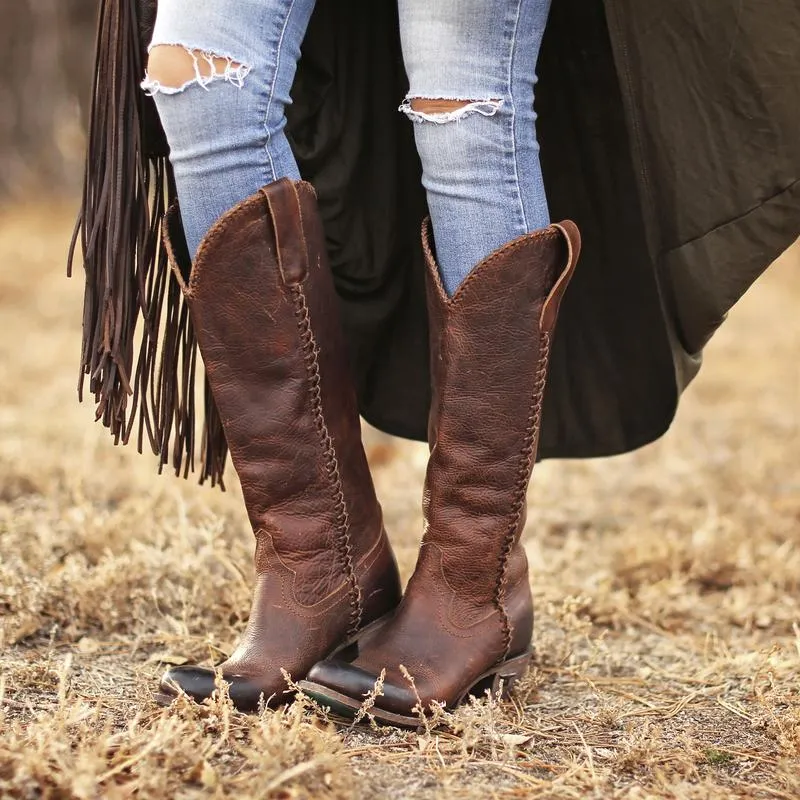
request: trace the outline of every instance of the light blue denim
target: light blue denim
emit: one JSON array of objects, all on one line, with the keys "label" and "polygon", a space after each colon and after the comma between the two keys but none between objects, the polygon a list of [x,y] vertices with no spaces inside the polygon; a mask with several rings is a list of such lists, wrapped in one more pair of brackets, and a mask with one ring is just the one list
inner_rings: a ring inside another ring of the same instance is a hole
[{"label": "light blue denim", "polygon": [[[452,295],[474,265],[505,243],[550,223],[535,132],[534,93],[536,63],[551,0],[398,0],[403,56],[411,87],[400,108],[413,122],[433,228],[438,261],[446,290]],[[160,0],[151,48],[160,44],[180,45],[195,53],[228,58],[228,67],[211,78],[196,77],[180,88],[162,87],[146,75],[142,88],[153,94],[170,147],[187,241],[192,255],[214,220],[265,184],[282,177],[299,178],[299,172],[283,128],[302,40],[316,0]],[[413,98],[470,101],[462,110],[443,114],[424,114],[411,109]]]},{"label": "light blue denim", "polygon": [[[423,183],[426,190],[438,260],[445,289],[452,295],[474,265],[502,244],[550,223],[535,132],[534,93],[536,63],[551,0],[399,0],[401,42],[410,89],[402,108],[415,122],[415,141],[423,166]],[[452,115],[427,116],[412,112],[409,101],[416,97],[477,101]]]},{"label": "light blue denim", "polygon": [[161,44],[181,45],[187,49],[230,59],[229,69],[210,80],[197,77],[177,90],[159,85],[147,75],[142,87],[153,95],[168,142],[181,208],[181,215],[190,253],[194,255],[203,236],[221,215],[265,185],[282,177],[301,178],[285,132],[285,114],[305,32],[315,0],[160,0],[150,49]]}]

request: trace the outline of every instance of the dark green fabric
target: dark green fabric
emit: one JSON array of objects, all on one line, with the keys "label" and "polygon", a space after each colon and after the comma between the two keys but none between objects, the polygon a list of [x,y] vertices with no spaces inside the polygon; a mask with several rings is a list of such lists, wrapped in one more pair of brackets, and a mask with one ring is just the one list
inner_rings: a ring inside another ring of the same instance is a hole
[{"label": "dark green fabric", "polygon": [[[564,304],[553,353],[540,450],[542,457],[583,457],[622,453],[655,439],[670,426],[680,394],[699,369],[702,349],[731,307],[758,276],[800,233],[800,4],[795,0],[771,0],[769,4],[734,0],[554,0],[540,59],[536,106],[544,176],[553,219],[573,218],[584,233],[584,253]],[[306,39],[290,112],[290,133],[303,173],[317,188],[356,369],[361,409],[366,419],[389,432],[424,440],[430,392],[419,230],[425,207],[410,123],[395,110],[407,89],[399,50],[395,0],[320,0]]]}]

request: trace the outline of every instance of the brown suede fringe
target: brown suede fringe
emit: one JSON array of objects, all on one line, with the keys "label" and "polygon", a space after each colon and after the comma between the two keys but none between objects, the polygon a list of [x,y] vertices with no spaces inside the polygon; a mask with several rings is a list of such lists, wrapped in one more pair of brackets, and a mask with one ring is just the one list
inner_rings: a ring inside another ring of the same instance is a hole
[{"label": "brown suede fringe", "polygon": [[[82,401],[86,376],[96,404],[96,418],[110,430],[116,444],[128,443],[134,430],[140,453],[146,441],[159,459],[159,472],[167,463],[186,478],[194,468],[196,417],[195,388],[197,345],[183,291],[169,268],[161,233],[165,211],[177,198],[166,144],[152,100],[141,89],[145,55],[155,16],[156,3],[151,0],[102,0],[100,4],[96,61],[88,138],[87,164],[80,210],[68,255],[68,272],[71,276],[79,241],[85,270],[83,328],[78,395]],[[205,415],[200,481],[222,486],[228,446],[207,381],[204,394]],[[188,283],[190,263],[187,253],[179,260]]]}]

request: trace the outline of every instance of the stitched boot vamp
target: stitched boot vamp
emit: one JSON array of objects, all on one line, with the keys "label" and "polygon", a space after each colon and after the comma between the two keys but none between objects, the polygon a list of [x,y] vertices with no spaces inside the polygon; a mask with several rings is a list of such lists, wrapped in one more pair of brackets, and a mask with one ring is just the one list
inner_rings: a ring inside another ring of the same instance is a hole
[{"label": "stitched boot vamp", "polygon": [[[292,567],[290,558],[277,554],[272,537],[263,535],[259,537],[256,560],[263,572],[257,576],[251,612],[247,627],[232,655],[218,666],[235,706],[244,711],[256,711],[261,703],[272,704],[288,699],[293,694],[282,671],[295,681],[305,676],[312,665],[327,655],[346,639],[351,610],[348,584],[339,577],[337,586],[326,572],[315,575],[313,569],[306,569],[304,574],[298,573],[297,566],[311,567],[308,559],[301,559]],[[383,616],[397,606],[397,595],[393,586],[394,560],[386,537],[384,533],[357,565],[364,599],[365,624]],[[194,699],[202,701],[215,691],[216,670],[194,666],[181,666],[169,669],[162,678],[161,692],[166,696],[174,696],[177,686]]]},{"label": "stitched boot vamp", "polygon": [[[308,674],[308,680],[328,687],[350,697],[362,697],[372,690],[381,672],[385,671],[383,694],[375,699],[376,706],[400,714],[410,714],[419,701],[426,711],[434,701],[452,707],[489,668],[502,658],[504,651],[503,631],[499,611],[491,604],[471,603],[451,590],[443,568],[441,551],[433,545],[428,548],[430,567],[416,572],[397,611],[382,624],[365,632],[357,641],[357,652],[352,652],[347,660],[340,658],[329,659],[314,666]],[[414,680],[413,687],[401,665]]]}]

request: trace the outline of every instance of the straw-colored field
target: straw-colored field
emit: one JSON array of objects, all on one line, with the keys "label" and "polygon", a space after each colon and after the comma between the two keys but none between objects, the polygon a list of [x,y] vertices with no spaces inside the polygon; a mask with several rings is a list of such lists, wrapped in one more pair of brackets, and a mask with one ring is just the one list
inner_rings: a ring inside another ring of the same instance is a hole
[{"label": "straw-colored field", "polygon": [[[153,473],[151,459],[114,447],[102,429],[92,423],[93,408],[75,403],[82,280],[64,278],[63,256],[71,220],[64,209],[36,209],[0,215],[0,761],[0,798],[313,797],[800,798],[800,259],[790,253],[749,293],[708,349],[706,366],[686,397],[673,430],[661,442],[636,454],[607,461],[542,464],[535,473],[526,541],[537,608],[537,660],[514,704],[481,703],[454,714],[447,729],[412,732],[353,730],[326,723],[299,705],[258,717],[240,716],[224,704],[158,708],[151,697],[159,672],[179,658],[216,659],[231,647],[248,611],[251,539],[236,487],[225,495]],[[406,578],[414,564],[425,448],[370,435],[370,452],[393,541]]]}]

